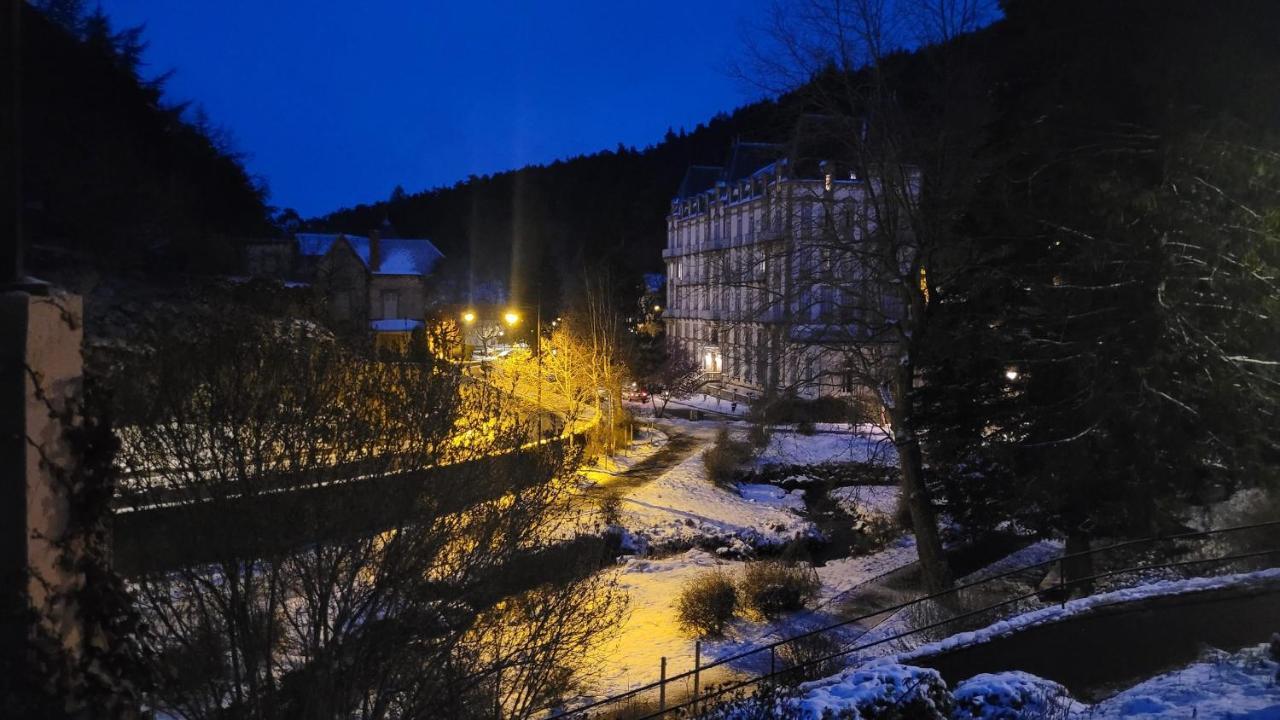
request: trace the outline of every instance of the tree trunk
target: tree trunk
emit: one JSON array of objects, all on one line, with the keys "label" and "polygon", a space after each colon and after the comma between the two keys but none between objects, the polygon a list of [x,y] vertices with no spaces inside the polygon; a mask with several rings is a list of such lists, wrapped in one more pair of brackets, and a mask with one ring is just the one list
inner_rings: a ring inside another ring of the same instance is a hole
[{"label": "tree trunk", "polygon": [[[1087,554],[1079,557],[1063,559],[1061,570],[1068,597],[1074,594],[1087,595],[1092,593],[1092,581],[1084,581],[1094,574],[1093,555]],[[1074,529],[1067,531],[1064,555],[1068,556],[1089,551],[1091,546],[1090,535],[1085,531]]]},{"label": "tree trunk", "polygon": [[931,593],[949,589],[954,582],[938,530],[937,515],[926,482],[920,443],[910,419],[910,391],[914,374],[910,366],[899,363],[896,372],[893,405],[889,412],[895,445],[899,459],[903,497],[909,510],[917,545],[917,551],[926,588]]}]

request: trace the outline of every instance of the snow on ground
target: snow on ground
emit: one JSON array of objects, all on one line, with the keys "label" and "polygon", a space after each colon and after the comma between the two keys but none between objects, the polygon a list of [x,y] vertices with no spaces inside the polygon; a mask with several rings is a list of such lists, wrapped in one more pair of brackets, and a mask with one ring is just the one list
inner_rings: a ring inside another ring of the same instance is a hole
[{"label": "snow on ground", "polygon": [[[951,716],[954,720],[1004,720],[1008,718],[1061,718],[1065,720],[1151,720],[1162,718],[1280,720],[1280,685],[1276,681],[1280,666],[1270,655],[1267,645],[1257,645],[1232,653],[1209,649],[1199,661],[1144,681],[1092,706],[1072,699],[1061,684],[1020,671],[981,674],[961,682],[950,692],[954,703]],[[913,688],[920,686],[939,687],[942,681],[935,671],[896,663],[885,663],[843,671],[837,675],[800,686],[803,694],[795,704],[808,718],[819,718],[825,709],[835,714],[846,708],[871,709],[909,698]]]},{"label": "snow on ground", "polygon": [[[951,692],[953,720],[1005,720],[1013,718],[1061,718],[1065,720],[1151,720],[1162,718],[1280,720],[1280,685],[1276,680],[1280,667],[1265,644],[1230,653],[1209,649],[1199,661],[1142,682],[1092,706],[1072,699],[1061,684],[1020,671],[980,674],[959,683]],[[803,717],[817,720],[825,710],[834,715],[850,709],[870,714],[906,702],[936,704],[946,694],[945,683],[935,670],[888,662],[843,671],[831,677],[801,685],[802,694],[793,704]]]},{"label": "snow on ground", "polygon": [[[914,647],[922,642],[916,635],[890,640],[912,630],[913,615],[904,608],[884,619],[859,639],[858,645],[869,645],[873,643],[882,643],[859,651],[854,655],[851,661],[880,657]],[[956,584],[963,585],[1058,557],[1063,549],[1060,541],[1043,540],[1016,551],[992,564],[959,579]]]},{"label": "snow on ground", "polygon": [[1219,718],[1249,718],[1253,720],[1280,720],[1280,686],[1275,679],[1280,671],[1280,664],[1269,657],[1267,645],[1259,645],[1233,653],[1211,650],[1199,661],[1178,670],[1154,677],[1094,705],[1076,716],[1093,720],[1167,718],[1175,717],[1208,720]]},{"label": "snow on ground", "polygon": [[994,623],[977,631],[960,633],[940,641],[922,646],[897,656],[899,661],[932,655],[986,642],[1030,627],[1063,620],[1073,616],[1087,614],[1102,607],[1154,597],[1194,593],[1226,588],[1259,587],[1280,585],[1280,568],[1270,568],[1265,570],[1214,577],[1200,577],[1181,580],[1162,581],[1141,586],[1097,594],[1037,610]]},{"label": "snow on ground", "polygon": [[664,447],[669,439],[666,433],[655,427],[647,425],[638,425],[631,444],[621,452],[614,455],[599,458],[590,465],[582,468],[578,473],[591,482],[606,482],[610,477],[628,471],[640,462],[651,457]]},{"label": "snow on ground", "polygon": [[858,485],[832,489],[828,494],[845,512],[852,516],[865,518],[874,515],[882,515],[893,516],[898,506],[900,495],[900,487],[896,485]]},{"label": "snow on ground", "polygon": [[739,483],[737,487],[739,494],[749,502],[762,504],[799,513],[805,511],[804,490],[798,489],[789,492],[776,486],[768,484],[759,484]]},{"label": "snow on ground", "polygon": [[682,554],[661,559],[628,558],[617,572],[619,585],[630,597],[629,615],[621,626],[616,640],[598,647],[588,665],[598,669],[592,680],[599,697],[616,694],[657,680],[659,676],[660,658],[668,657],[668,676],[693,670],[694,640],[682,631],[677,624],[675,604],[684,585],[698,575],[718,567],[730,572],[740,563],[724,560],[702,550],[693,549]]},{"label": "snow on ground", "polygon": [[745,402],[739,401],[735,405],[733,401],[721,398],[714,395],[703,393],[696,393],[686,398],[671,398],[666,406],[670,409],[694,409],[739,417],[745,416],[749,405]]},{"label": "snow on ground", "polygon": [[775,430],[771,435],[769,444],[754,462],[758,468],[774,465],[813,465],[825,463],[862,462],[889,464],[896,462],[896,456],[892,444],[882,432],[870,426],[860,426],[856,432],[802,434],[798,432]]},{"label": "snow on ground", "polygon": [[892,542],[882,550],[868,555],[830,560],[824,566],[816,568],[822,587],[819,603],[825,605],[835,602],[857,586],[915,562],[918,558],[914,535],[904,534]]},{"label": "snow on ground", "polygon": [[[795,538],[814,536],[817,532],[815,525],[797,512],[803,507],[802,496],[767,492],[755,485],[740,486],[738,491],[715,485],[708,477],[699,450],[655,480],[635,489],[624,496],[621,508],[621,525],[650,549],[670,549],[694,546],[725,547],[738,552],[753,548],[783,545]],[[686,430],[697,435],[709,445],[714,437],[716,426],[704,425]]]}]

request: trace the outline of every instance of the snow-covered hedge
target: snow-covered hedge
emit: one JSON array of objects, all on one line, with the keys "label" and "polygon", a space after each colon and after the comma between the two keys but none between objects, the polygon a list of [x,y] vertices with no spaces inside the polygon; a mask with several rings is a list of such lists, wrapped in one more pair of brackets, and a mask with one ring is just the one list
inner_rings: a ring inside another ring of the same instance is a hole
[{"label": "snow-covered hedge", "polygon": [[952,701],[945,682],[936,670],[892,663],[888,663],[844,672],[834,678],[800,686],[806,694],[797,702],[808,717],[848,720],[898,720],[908,718],[915,720],[944,720],[950,716]]},{"label": "snow-covered hedge", "polygon": [[956,720],[1022,720],[1026,718],[1041,718],[1054,716],[1054,710],[1071,702],[1066,688],[1055,682],[1022,671],[1011,671],[999,673],[983,673],[959,683],[952,694],[954,702],[952,717]]}]

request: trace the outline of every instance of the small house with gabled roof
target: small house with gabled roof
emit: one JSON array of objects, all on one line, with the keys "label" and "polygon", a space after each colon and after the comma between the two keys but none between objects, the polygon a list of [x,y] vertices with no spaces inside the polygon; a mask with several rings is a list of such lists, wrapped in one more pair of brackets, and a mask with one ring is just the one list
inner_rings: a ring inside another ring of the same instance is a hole
[{"label": "small house with gabled roof", "polygon": [[[288,279],[309,283],[326,303],[329,314],[335,324],[350,330],[372,332],[380,344],[390,340],[406,340],[413,331],[423,327],[426,312],[428,280],[444,256],[430,240],[389,236],[389,226],[384,225],[383,232],[374,231],[366,235],[338,233],[296,233],[291,239]],[[265,269],[256,267],[250,255],[250,272],[256,274]],[[276,272],[260,274],[280,275]]]}]

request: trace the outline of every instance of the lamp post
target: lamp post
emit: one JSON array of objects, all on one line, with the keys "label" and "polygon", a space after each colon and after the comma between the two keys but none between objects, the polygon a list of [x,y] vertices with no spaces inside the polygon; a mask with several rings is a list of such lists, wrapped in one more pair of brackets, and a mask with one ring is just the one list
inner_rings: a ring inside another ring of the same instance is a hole
[{"label": "lamp post", "polygon": [[[543,380],[541,346],[541,305],[540,297],[535,307],[535,345],[534,350],[536,358],[537,377],[536,394],[538,431],[537,438],[540,444],[543,438],[543,427],[542,418],[544,410],[542,400],[542,388]],[[514,306],[504,314],[504,319],[510,328],[514,328],[520,322],[520,316],[514,309],[523,307],[527,309],[531,306]]]}]

